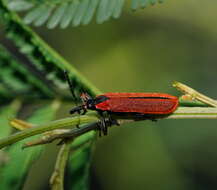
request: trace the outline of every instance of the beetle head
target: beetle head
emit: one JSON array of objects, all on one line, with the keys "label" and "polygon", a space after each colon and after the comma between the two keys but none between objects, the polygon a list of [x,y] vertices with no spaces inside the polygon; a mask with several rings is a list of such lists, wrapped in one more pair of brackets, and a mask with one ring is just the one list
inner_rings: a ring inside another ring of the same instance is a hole
[{"label": "beetle head", "polygon": [[86,93],[82,93],[81,96],[80,96],[83,103],[84,110],[85,109],[95,109],[95,105],[94,100],[90,95]]}]

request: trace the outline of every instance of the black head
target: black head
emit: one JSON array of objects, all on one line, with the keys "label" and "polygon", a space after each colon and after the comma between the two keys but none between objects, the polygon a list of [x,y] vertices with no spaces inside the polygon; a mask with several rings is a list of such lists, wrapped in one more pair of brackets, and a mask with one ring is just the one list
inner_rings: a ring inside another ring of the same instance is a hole
[{"label": "black head", "polygon": [[95,109],[95,101],[90,95],[86,93],[82,93],[81,96],[80,96],[83,103],[83,106],[87,109],[93,109],[91,110]]},{"label": "black head", "polygon": [[[70,114],[73,114],[77,112],[79,114],[80,114],[84,115],[87,111],[87,109],[91,109],[94,110],[95,108],[95,103],[94,99],[90,97],[87,93],[82,93],[80,97],[81,97],[82,103],[82,105],[75,107],[74,108],[70,110]],[[80,112],[83,111],[83,113]]]}]

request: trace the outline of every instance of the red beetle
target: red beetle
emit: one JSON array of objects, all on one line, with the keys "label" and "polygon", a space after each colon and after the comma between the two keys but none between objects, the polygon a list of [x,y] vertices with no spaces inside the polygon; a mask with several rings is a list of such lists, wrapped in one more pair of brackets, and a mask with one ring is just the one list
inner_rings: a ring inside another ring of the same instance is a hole
[{"label": "red beetle", "polygon": [[151,116],[154,118],[159,118],[159,116],[171,114],[173,112],[174,112],[178,105],[178,98],[174,96],[168,94],[160,93],[107,93],[99,95],[94,98],[90,97],[87,93],[82,93],[81,97],[83,104],[80,106],[74,108],[69,112],[72,114],[76,112],[85,111],[81,114],[86,114],[87,109],[94,110],[101,112],[105,111],[113,115],[127,115],[132,118],[139,117],[150,118],[146,116]]},{"label": "red beetle", "polygon": [[[174,112],[178,106],[178,98],[174,96],[168,94],[160,93],[107,93],[99,95],[94,98],[90,97],[86,92],[81,94],[82,105],[75,107],[69,111],[72,115],[77,112],[80,114],[84,114],[88,111],[86,109],[95,110],[102,116],[103,116],[103,112],[107,112],[109,116],[111,123],[118,123],[114,122],[117,118],[121,118],[139,120],[149,119],[154,121],[159,118],[164,117]],[[102,123],[104,126],[101,128],[106,135],[107,129],[105,119],[103,117]],[[66,74],[67,79],[72,93],[74,97],[74,95],[71,82]],[[80,111],[83,110],[83,113]]]}]

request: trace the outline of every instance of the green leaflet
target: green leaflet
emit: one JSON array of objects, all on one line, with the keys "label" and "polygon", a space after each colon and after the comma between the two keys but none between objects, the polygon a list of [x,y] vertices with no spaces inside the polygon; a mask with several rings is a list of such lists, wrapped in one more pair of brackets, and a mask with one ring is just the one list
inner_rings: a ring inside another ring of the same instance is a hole
[{"label": "green leaflet", "polygon": [[99,24],[103,23],[106,19],[106,15],[107,17],[106,12],[107,6],[109,6],[109,4],[110,0],[101,0],[99,4],[99,5],[96,18],[96,22]]},{"label": "green leaflet", "polygon": [[[10,146],[7,150],[6,152],[8,157],[9,157],[9,161],[0,169],[0,174],[1,178],[0,189],[4,189],[6,190],[8,189],[13,190],[21,189],[31,165],[40,155],[41,151],[43,150],[44,146],[40,146],[32,148],[22,150],[21,147],[26,141],[30,141],[36,137],[32,137],[27,139],[26,139],[15,144]],[[56,103],[52,103],[54,104],[47,105],[37,110],[29,117],[28,121],[32,123],[38,123],[38,124],[46,122],[52,120],[55,116],[58,107],[53,105]]]},{"label": "green leaflet", "polygon": [[91,0],[84,0],[80,2],[78,6],[75,14],[73,20],[72,24],[74,25],[72,26],[76,26],[80,25],[81,22],[83,17],[84,17],[85,14],[88,8],[89,4],[89,1]]},{"label": "green leaflet", "polygon": [[6,106],[4,106],[0,107],[0,138],[2,138],[8,136],[10,133],[12,128],[11,127],[10,125],[9,127],[9,121],[7,121],[11,118],[15,117],[19,108],[20,108],[21,104],[20,100],[14,100],[12,103]]},{"label": "green leaflet", "polygon": [[65,187],[68,189],[78,189],[80,190],[89,189],[89,170],[92,154],[94,146],[94,142],[93,139],[95,139],[96,133],[97,132],[92,131],[88,133],[77,138],[72,144],[72,152],[69,159],[68,164],[67,172],[69,173],[68,178],[67,178]]},{"label": "green leaflet", "polygon": [[105,20],[108,20],[112,15],[114,11],[116,6],[117,6],[117,1],[115,0],[110,0],[108,5],[106,9],[106,13]]},{"label": "green leaflet", "polygon": [[67,27],[67,25],[68,27],[75,14],[78,6],[79,4],[78,0],[75,0],[71,3],[70,3],[66,10],[64,15],[63,16],[61,20],[60,26],[62,29]]},{"label": "green leaflet", "polygon": [[1,67],[1,74],[0,78],[8,87],[12,89],[13,92],[27,92],[29,89],[29,85],[24,83],[18,79],[16,79],[16,78],[13,74],[13,70],[12,70],[8,67],[4,68],[6,67]]},{"label": "green leaflet", "polygon": [[131,7],[134,11],[135,10],[139,7],[140,0],[132,0]]},{"label": "green leaflet", "polygon": [[[5,86],[6,84],[6,88],[9,89],[8,92],[10,99],[12,94],[11,91],[18,92],[19,92],[23,94],[25,91],[34,92],[34,94],[37,94],[46,97],[52,97],[53,95],[52,91],[49,88],[46,84],[45,84],[39,79],[32,74],[30,74],[29,70],[23,65],[13,56],[0,44],[0,63],[1,71],[0,82],[1,80]],[[0,89],[0,96],[3,91],[1,91],[1,86]],[[7,95],[5,98],[8,99]],[[15,96],[16,92],[14,95]]]},{"label": "green leaflet", "polygon": [[23,0],[18,0],[16,1],[9,1],[8,4],[9,9],[15,11],[22,11],[27,10],[33,7],[34,5],[33,3]]},{"label": "green leaflet", "polygon": [[93,17],[94,13],[96,10],[97,6],[99,2],[99,0],[90,0],[89,5],[86,12],[85,13],[82,19],[82,24],[84,25],[89,24],[89,23]]},{"label": "green leaflet", "polygon": [[48,6],[42,13],[41,11],[41,15],[34,21],[34,25],[36,26],[40,26],[44,24],[48,19],[49,18],[54,7],[52,6]]},{"label": "green leaflet", "polygon": [[68,6],[68,5],[69,4],[65,3],[63,4],[56,9],[51,17],[48,22],[47,27],[50,29],[55,28],[59,23],[64,15],[66,10]]},{"label": "green leaflet", "polygon": [[41,16],[41,13],[44,13],[47,9],[46,5],[43,4],[37,7],[31,11],[25,16],[24,21],[26,24],[30,24],[31,23]]},{"label": "green leaflet", "polygon": [[[11,118],[15,117],[16,114],[21,105],[21,102],[18,100],[14,100],[13,102],[6,106],[4,106],[0,107],[0,138],[3,138],[9,135],[11,131],[11,126],[9,126],[9,123],[8,119]],[[2,150],[0,150],[0,178],[1,176],[1,168],[6,164],[9,159],[8,155]]]},{"label": "green leaflet", "polygon": [[122,8],[124,4],[124,0],[117,0],[117,4],[113,11],[113,15],[112,15],[114,19],[115,17],[115,19],[119,18],[119,17],[121,13]]}]

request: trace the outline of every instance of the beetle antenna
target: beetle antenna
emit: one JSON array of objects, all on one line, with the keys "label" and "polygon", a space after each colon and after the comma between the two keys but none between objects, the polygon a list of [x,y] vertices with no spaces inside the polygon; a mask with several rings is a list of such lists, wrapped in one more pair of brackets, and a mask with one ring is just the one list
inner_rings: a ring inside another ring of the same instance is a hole
[{"label": "beetle antenna", "polygon": [[76,101],[77,100],[76,96],[74,92],[74,89],[73,84],[69,77],[68,73],[65,69],[64,72],[65,78],[69,86],[71,94],[72,95],[74,100]]}]

